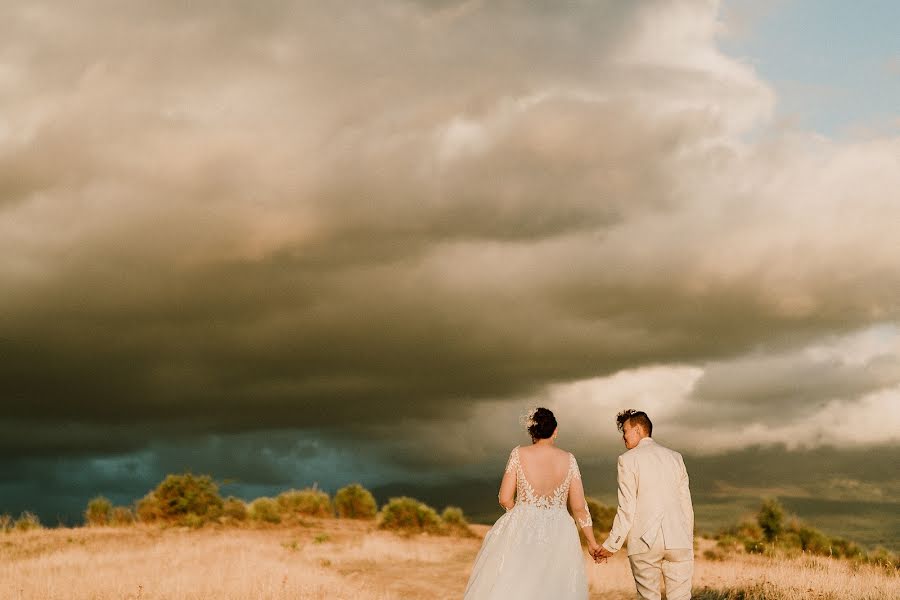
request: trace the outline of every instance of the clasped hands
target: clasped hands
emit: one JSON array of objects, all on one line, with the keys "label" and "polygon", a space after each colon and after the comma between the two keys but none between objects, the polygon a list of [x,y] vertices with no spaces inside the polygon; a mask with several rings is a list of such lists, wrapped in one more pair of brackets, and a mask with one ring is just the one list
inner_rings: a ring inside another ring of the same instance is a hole
[{"label": "clasped hands", "polygon": [[607,559],[614,554],[602,546],[598,546],[595,548],[590,550],[589,552],[593,559],[594,559],[595,563],[600,564],[607,561]]}]

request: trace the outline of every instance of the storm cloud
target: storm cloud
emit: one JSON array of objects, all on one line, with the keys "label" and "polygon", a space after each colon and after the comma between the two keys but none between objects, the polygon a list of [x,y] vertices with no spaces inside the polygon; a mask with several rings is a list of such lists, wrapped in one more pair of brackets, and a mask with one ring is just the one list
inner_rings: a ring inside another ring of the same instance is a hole
[{"label": "storm cloud", "polygon": [[[0,193],[0,451],[5,465],[61,457],[135,456],[214,438],[289,430],[330,440],[333,448],[369,443],[389,481],[414,470],[479,463],[512,446],[520,411],[542,401],[573,421],[573,446],[586,452],[617,451],[610,415],[631,404],[654,407],[675,441],[701,456],[766,444],[843,447],[897,443],[900,394],[900,243],[900,139],[833,140],[773,123],[776,94],[752,67],[720,52],[718,3],[697,0],[575,3],[392,0],[387,2],[26,3],[0,6]],[[845,415],[883,416],[889,427],[869,440],[835,434]],[[690,432],[706,424],[718,433],[698,438]],[[283,447],[280,456],[303,462],[303,456]]]}]

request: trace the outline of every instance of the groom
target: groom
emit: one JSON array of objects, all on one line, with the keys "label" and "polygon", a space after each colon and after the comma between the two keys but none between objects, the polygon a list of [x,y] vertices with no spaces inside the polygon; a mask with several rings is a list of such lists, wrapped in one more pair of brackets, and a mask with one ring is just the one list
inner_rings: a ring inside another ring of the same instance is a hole
[{"label": "groom", "polygon": [[627,451],[618,458],[618,508],[610,534],[593,558],[599,562],[617,552],[627,540],[629,558],[639,597],[644,600],[657,600],[661,598],[660,583],[664,578],[667,600],[689,600],[691,596],[691,582],[693,571],[693,535],[694,519],[687,472],[681,455],[656,443],[652,438],[652,423],[646,413],[630,409],[617,414],[617,427],[622,432]]}]

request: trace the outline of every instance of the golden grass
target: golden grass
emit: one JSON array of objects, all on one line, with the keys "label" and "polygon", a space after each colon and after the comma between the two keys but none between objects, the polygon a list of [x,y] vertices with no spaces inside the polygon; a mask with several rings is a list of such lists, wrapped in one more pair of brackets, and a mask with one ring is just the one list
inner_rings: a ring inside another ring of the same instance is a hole
[{"label": "golden grass", "polygon": [[[808,556],[792,559],[777,559],[742,554],[733,555],[722,561],[712,561],[698,557],[695,562],[694,585],[694,597],[698,600],[715,600],[737,598],[744,600],[893,600],[900,597],[900,578],[897,573],[869,565],[856,565],[850,561]],[[594,566],[588,570],[593,598],[602,598],[606,600],[633,599],[635,595],[634,584],[627,558],[620,553],[606,564]],[[701,547],[714,545],[706,540],[700,540]]]},{"label": "golden grass", "polygon": [[[155,527],[88,528],[14,532],[0,535],[0,599],[9,600],[316,600],[461,599],[481,539],[429,536],[403,537],[374,529],[374,523],[311,518],[306,526],[257,528],[160,529]],[[718,562],[697,560],[694,588],[709,600],[726,598],[729,590],[748,590],[747,599],[805,599],[886,600],[900,597],[900,582],[896,574],[868,566],[854,567],[851,563],[823,558],[805,558],[776,561],[757,556],[740,556]],[[586,559],[593,599],[622,600],[636,597],[627,559],[621,552],[607,564],[597,565]],[[473,527],[482,536],[487,527]]]}]

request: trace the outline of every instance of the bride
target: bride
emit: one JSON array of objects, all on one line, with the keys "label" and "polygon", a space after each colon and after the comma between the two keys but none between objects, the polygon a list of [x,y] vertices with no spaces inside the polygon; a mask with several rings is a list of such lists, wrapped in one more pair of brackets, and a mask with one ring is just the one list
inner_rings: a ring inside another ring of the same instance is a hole
[{"label": "bride", "polygon": [[522,599],[587,600],[588,591],[584,562],[585,558],[578,537],[578,528],[566,509],[567,502],[587,540],[592,555],[600,548],[593,535],[592,523],[585,499],[581,477],[576,460],[572,454],[554,446],[558,431],[557,422],[552,412],[545,408],[537,408],[528,416],[526,424],[533,441],[531,447],[517,447],[512,450],[499,490],[499,502],[507,511],[488,532],[474,564],[464,596],[465,600],[497,600]]}]

